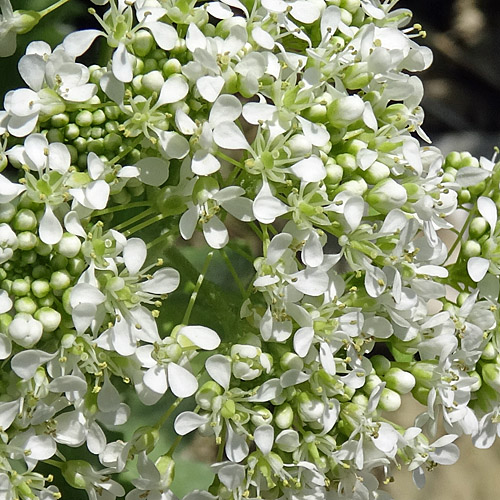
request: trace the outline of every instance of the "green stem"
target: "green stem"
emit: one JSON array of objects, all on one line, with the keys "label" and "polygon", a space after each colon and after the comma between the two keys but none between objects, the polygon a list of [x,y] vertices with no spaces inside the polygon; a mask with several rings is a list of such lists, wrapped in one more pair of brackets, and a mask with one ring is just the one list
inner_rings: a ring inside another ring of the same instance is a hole
[{"label": "green stem", "polygon": [[132,228],[125,231],[124,234],[127,237],[157,222],[163,220],[164,216],[160,214]]},{"label": "green stem", "polygon": [[108,162],[111,164],[115,164],[118,161],[123,158],[133,150],[143,139],[142,135],[140,135],[131,145],[118,154]]},{"label": "green stem", "polygon": [[183,398],[177,398],[176,400],[161,417],[155,425],[156,428],[159,429],[163,426],[169,417],[173,412],[179,405],[183,400]]},{"label": "green stem", "polygon": [[63,463],[61,462],[50,459],[45,459],[47,460],[43,460],[43,462],[49,465],[51,465],[60,469],[62,468]]},{"label": "green stem", "polygon": [[158,237],[146,244],[148,250],[159,243],[164,242],[162,241],[172,239],[172,243],[175,238],[176,237],[172,234],[172,232],[168,232],[168,231],[164,233],[159,235]]},{"label": "green stem", "polygon": [[461,240],[470,223],[475,212],[475,208],[472,208],[469,213],[459,233],[458,234],[456,239],[449,251],[445,262],[449,260],[452,255],[454,251],[461,242]]},{"label": "green stem", "polygon": [[118,231],[120,231],[124,228],[133,224],[151,215],[154,211],[152,208],[150,208],[146,210],[135,216],[130,219],[128,219],[115,227],[114,229]]},{"label": "green stem", "polygon": [[108,208],[94,212],[92,215],[97,217],[111,213],[113,213],[132,208],[150,207],[151,203],[148,201],[139,201],[137,202],[131,203],[123,205],[119,205],[114,207]]},{"label": "green stem", "polygon": [[222,256],[229,270],[239,289],[242,296],[242,297],[246,297],[246,291],[241,282],[238,275],[227,254],[224,250],[225,249],[220,249],[220,253]]},{"label": "green stem", "polygon": [[177,437],[169,449],[166,454],[167,455],[171,457],[174,452],[176,448],[180,443],[183,437],[184,436],[177,436]]},{"label": "green stem", "polygon": [[39,12],[41,18],[45,17],[47,15],[52,12],[66,3],[70,1],[71,0],[59,0],[54,4]]},{"label": "green stem", "polygon": [[217,156],[222,159],[231,164],[241,169],[243,169],[243,165],[239,162],[233,158],[219,151],[218,153],[217,151]]},{"label": "green stem", "polygon": [[191,295],[183,320],[183,324],[185,325],[189,324],[189,320],[197,298],[199,291],[201,287],[209,266],[214,254],[214,251],[211,251],[207,254],[201,274],[199,275],[194,289]]}]

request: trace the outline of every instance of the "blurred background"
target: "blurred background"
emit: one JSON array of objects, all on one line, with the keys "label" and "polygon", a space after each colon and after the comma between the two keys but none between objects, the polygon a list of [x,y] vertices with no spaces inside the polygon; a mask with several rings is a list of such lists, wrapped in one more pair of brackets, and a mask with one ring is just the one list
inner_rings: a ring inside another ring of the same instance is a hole
[{"label": "blurred background", "polygon": [[[398,6],[414,11],[414,23],[420,23],[427,34],[426,39],[417,41],[432,48],[435,62],[430,69],[420,75],[424,82],[425,96],[422,104],[426,114],[424,128],[435,144],[446,153],[453,150],[467,150],[476,155],[492,156],[494,146],[500,146],[500,43],[498,35],[500,24],[500,0],[400,0]],[[451,467],[439,467],[427,475],[427,487],[421,491],[416,490],[408,473],[399,473],[394,484],[389,485],[388,489],[397,500],[473,500],[481,498],[500,499],[500,442],[489,450],[477,450],[472,447],[468,438],[459,440],[462,455],[458,463]],[[93,5],[90,1],[72,0],[54,14],[47,16],[30,34],[18,37],[18,50],[14,56],[0,60],[0,100],[8,90],[24,85],[17,72],[17,62],[29,41],[42,39],[54,46],[68,33],[77,28],[93,27],[96,23],[86,10]],[[195,480],[200,488],[211,481],[211,473],[206,463],[213,461],[213,447],[198,437],[178,452],[181,460],[173,490],[179,495],[184,494]],[[124,433],[128,438],[137,426],[153,423],[159,416],[138,406],[132,406],[134,424]],[[12,0],[13,8],[40,10],[52,4],[53,0]],[[415,416],[423,409],[416,404],[405,400],[404,411],[399,415],[401,424],[411,425]],[[225,269],[222,263],[215,263],[210,277],[214,281],[225,280]],[[62,497],[74,500],[87,498],[85,493],[67,489]],[[195,267],[201,267],[204,257],[195,251],[189,258]],[[167,450],[174,438],[166,432],[162,435],[163,453]],[[170,304],[170,313],[177,309],[184,310],[181,304]],[[67,449],[67,456],[83,459]],[[190,296],[187,292],[178,300],[185,301]],[[122,435],[116,432],[111,439],[119,439]],[[250,271],[242,268],[241,273]]]}]

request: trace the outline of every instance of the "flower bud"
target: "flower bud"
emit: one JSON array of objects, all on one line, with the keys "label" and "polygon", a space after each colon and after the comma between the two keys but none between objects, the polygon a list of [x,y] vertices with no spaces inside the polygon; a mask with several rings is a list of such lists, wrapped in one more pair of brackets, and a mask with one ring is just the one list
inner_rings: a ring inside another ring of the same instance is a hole
[{"label": "flower bud", "polygon": [[158,428],[149,426],[144,426],[137,429],[134,433],[130,441],[132,445],[132,452],[135,454],[144,451],[148,454],[154,449],[159,440],[160,435]]},{"label": "flower bud", "polygon": [[211,409],[213,400],[216,397],[221,395],[223,391],[222,387],[213,381],[208,381],[201,386],[196,393],[195,398],[196,402],[202,409],[207,410]]},{"label": "flower bud", "polygon": [[10,324],[8,329],[8,333],[15,342],[21,346],[27,348],[33,347],[41,338],[43,331],[43,327],[41,323],[33,318],[30,314],[22,313],[18,313]]},{"label": "flower bud", "polygon": [[365,384],[362,389],[366,394],[371,394],[372,391],[376,388],[382,384],[382,381],[378,374],[370,374],[366,379]]},{"label": "flower bud", "polygon": [[296,353],[286,352],[280,359],[280,365],[283,370],[287,370],[292,369],[302,370],[304,363],[302,359]]},{"label": "flower bud", "polygon": [[324,403],[320,399],[316,398],[305,392],[300,392],[298,399],[298,412],[301,419],[305,422],[313,422],[318,420],[322,417],[324,410]]},{"label": "flower bud", "polygon": [[289,403],[285,403],[277,408],[277,409],[274,413],[274,422],[278,428],[282,429],[286,429],[290,428],[293,422],[294,414],[293,410]]},{"label": "flower bud", "polygon": [[480,238],[488,229],[489,225],[487,221],[482,217],[475,217],[471,222],[469,226],[469,234],[471,238],[476,239]]},{"label": "flower bud", "polygon": [[36,319],[42,323],[45,332],[52,332],[56,330],[59,326],[61,322],[61,314],[57,311],[49,307],[43,307],[38,309],[34,315],[35,319]]},{"label": "flower bud", "polygon": [[60,469],[63,476],[69,485],[77,489],[86,489],[88,481],[85,476],[91,476],[95,474],[90,464],[83,460],[69,460],[60,464],[62,464]]},{"label": "flower bud", "polygon": [[160,92],[165,81],[161,72],[157,70],[154,70],[144,75],[142,79],[142,88],[150,92]]},{"label": "flower bud", "polygon": [[180,73],[182,69],[182,66],[178,59],[174,58],[170,58],[172,59],[169,59],[163,64],[162,69],[162,73],[165,78],[167,78],[172,75]]},{"label": "flower bud", "polygon": [[18,241],[18,245],[20,250],[27,251],[31,250],[35,248],[38,240],[35,234],[29,231],[24,231],[17,234]]},{"label": "flower bud", "polygon": [[372,184],[377,184],[385,179],[390,176],[390,169],[384,164],[378,161],[376,161],[362,174],[367,183]]},{"label": "flower bud", "polygon": [[14,280],[12,283],[10,292],[14,295],[20,297],[24,296],[28,294],[30,290],[30,281],[27,279],[22,279],[21,278]]},{"label": "flower bud", "polygon": [[21,313],[34,314],[37,309],[37,305],[33,299],[29,297],[23,297],[18,299],[17,299],[14,304],[14,305],[16,312]]},{"label": "flower bud", "polygon": [[476,380],[470,387],[471,392],[475,392],[479,390],[481,388],[482,384],[482,380],[480,376],[476,370],[469,372],[468,375]]},{"label": "flower bud", "polygon": [[375,185],[368,193],[366,197],[366,200],[370,205],[381,213],[385,214],[394,209],[402,207],[407,202],[407,194],[405,188],[391,178],[382,181]]},{"label": "flower bud", "polygon": [[155,465],[159,472],[161,476],[161,481],[162,487],[168,487],[172,482],[174,478],[175,472],[175,463],[172,457],[168,455],[165,455],[160,457],[155,461]]},{"label": "flower bud", "polygon": [[401,394],[406,394],[412,390],[416,383],[415,377],[410,373],[399,368],[393,367],[385,374],[384,379],[386,382],[386,387],[395,391]]},{"label": "flower bud", "polygon": [[358,95],[342,97],[333,101],[328,107],[327,112],[327,117],[330,124],[331,125],[337,128],[342,128],[347,126],[360,118],[364,111],[364,102]]},{"label": "flower bud", "polygon": [[135,33],[132,45],[134,50],[135,55],[139,57],[145,57],[151,50],[155,44],[153,36],[146,30],[141,29]]},{"label": "flower bud", "polygon": [[251,414],[251,420],[253,424],[257,427],[261,425],[270,424],[273,419],[273,415],[270,410],[260,405],[253,407],[252,410],[257,413]]},{"label": "flower bud", "polygon": [[373,73],[368,71],[368,62],[360,62],[349,65],[344,71],[344,75],[342,80],[346,88],[351,90],[360,89],[368,85],[373,78]]},{"label": "flower bud", "polygon": [[486,360],[491,360],[495,359],[498,353],[492,342],[488,342],[484,348],[482,353],[481,355],[481,359]]},{"label": "flower bud", "polygon": [[26,209],[22,209],[17,212],[14,218],[12,226],[15,230],[20,231],[30,231],[34,230],[37,226],[37,219],[35,214],[32,210]]},{"label": "flower bud", "polygon": [[390,412],[398,410],[401,405],[401,399],[400,395],[396,392],[386,387],[382,391],[378,406],[381,410]]},{"label": "flower bud", "polygon": [[477,257],[481,255],[481,246],[477,241],[473,240],[468,240],[463,244],[462,249],[462,254],[467,258]]},{"label": "flower bud", "polygon": [[60,271],[56,271],[51,275],[50,280],[50,285],[53,290],[63,290],[69,287],[71,283],[71,277],[67,271],[62,270]]},{"label": "flower bud", "polygon": [[39,12],[30,10],[16,10],[13,17],[14,23],[14,31],[18,34],[23,34],[27,33],[33,29],[37,25],[41,18],[41,14]]},{"label": "flower bud", "polygon": [[10,203],[4,203],[0,204],[0,223],[7,223],[11,221],[16,214],[17,213],[16,208],[15,206]]},{"label": "flower bud", "polygon": [[76,115],[75,120],[76,125],[80,127],[89,127],[92,125],[93,117],[92,113],[88,110],[82,110]]},{"label": "flower bud", "polygon": [[284,145],[289,148],[292,156],[296,158],[301,157],[306,157],[311,155],[312,151],[312,144],[304,135],[300,134],[294,134]]},{"label": "flower bud", "polygon": [[384,376],[391,367],[391,362],[385,356],[381,355],[375,355],[370,358],[370,360],[375,371],[379,376]]},{"label": "flower bud", "polygon": [[75,235],[68,233],[64,233],[60,241],[56,246],[57,252],[66,257],[69,258],[75,257],[80,251],[81,246],[81,242],[79,238]]},{"label": "flower bud", "polygon": [[500,393],[500,366],[495,363],[487,363],[482,366],[482,380],[496,391]]}]

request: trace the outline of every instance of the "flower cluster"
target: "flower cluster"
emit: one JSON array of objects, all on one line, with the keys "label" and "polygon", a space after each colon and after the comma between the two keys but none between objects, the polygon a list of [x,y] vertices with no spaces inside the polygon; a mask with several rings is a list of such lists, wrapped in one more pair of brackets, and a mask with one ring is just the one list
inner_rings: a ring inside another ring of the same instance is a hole
[{"label": "flower cluster", "polygon": [[[54,49],[44,42],[31,42],[18,66],[27,87],[7,92],[0,116],[1,151],[0,198],[0,357],[5,368],[0,375],[0,490],[6,499],[60,499],[60,491],[37,468],[39,462],[58,469],[70,487],[85,490],[91,500],[172,500],[176,443],[155,461],[149,455],[158,449],[160,429],[183,399],[190,398],[192,407],[176,415],[173,426],[179,438],[195,431],[211,438],[219,451],[211,487],[189,492],[183,500],[342,500],[390,499],[383,487],[395,468],[407,467],[419,488],[425,484],[425,471],[458,460],[457,436],[468,434],[479,449],[491,446],[500,428],[500,341],[498,334],[500,255],[500,163],[461,152],[443,156],[423,132],[422,83],[413,73],[429,67],[433,54],[415,40],[426,35],[418,24],[408,28],[412,13],[396,8],[397,0],[95,0],[91,12],[102,29],[75,31]],[[105,431],[135,419],[121,393],[127,385],[144,406],[160,405],[169,391],[178,398],[154,426],[139,426],[130,439],[109,442]],[[212,283],[204,324],[190,324],[193,307],[202,307],[205,276],[213,254],[221,254],[242,293],[227,305],[225,292]],[[177,247],[194,237],[210,249],[202,273],[194,277]],[[181,324],[159,320],[169,295],[181,293],[181,281],[192,292]],[[0,34],[12,48],[23,17],[1,1]],[[405,428],[390,420],[408,394],[424,405],[413,426]],[[253,264],[252,282],[243,284],[226,251],[230,246]],[[259,249],[243,250],[229,234],[247,227],[255,234]],[[100,43],[110,58],[106,64],[84,65],[78,58]],[[118,476],[135,462],[138,475],[127,492]],[[82,448],[95,460],[68,459],[64,447]],[[463,224],[456,230],[448,216],[464,213]]]}]

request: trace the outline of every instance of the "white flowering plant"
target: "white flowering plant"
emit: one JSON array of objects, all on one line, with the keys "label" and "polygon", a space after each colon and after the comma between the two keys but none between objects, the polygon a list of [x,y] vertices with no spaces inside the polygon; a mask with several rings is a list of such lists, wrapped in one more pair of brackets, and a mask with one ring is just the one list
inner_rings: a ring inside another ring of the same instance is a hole
[{"label": "white flowering plant", "polygon": [[[395,469],[406,468],[419,488],[424,486],[426,470],[455,463],[460,454],[455,439],[468,434],[477,448],[489,448],[500,433],[500,339],[498,331],[500,282],[500,162],[456,152],[443,156],[423,131],[422,83],[414,73],[429,67],[433,53],[416,42],[426,34],[406,9],[396,9],[397,0],[95,0],[89,11],[101,28],[74,31],[53,49],[45,41],[30,42],[17,67],[27,86],[6,93],[0,115],[0,360],[0,498],[7,500],[60,499],[62,482],[86,492],[90,500],[172,500],[178,498],[173,484],[180,441],[197,431],[216,449],[210,485],[183,494],[184,500],[348,500],[389,500],[385,487]],[[59,1],[42,12],[14,11],[8,0],[2,0],[0,23],[1,56],[14,53],[16,38],[68,0]],[[395,423],[403,397],[418,400],[423,409],[409,428]],[[235,287],[206,278],[215,255],[224,263]],[[153,409],[158,419],[145,425],[131,410],[139,405]],[[187,257],[191,248],[207,249],[200,273]],[[166,450],[161,436],[169,425],[177,439]],[[98,47],[105,57],[88,66]],[[125,425],[134,432],[113,439]],[[464,219],[457,229],[450,221],[459,214]]]}]

